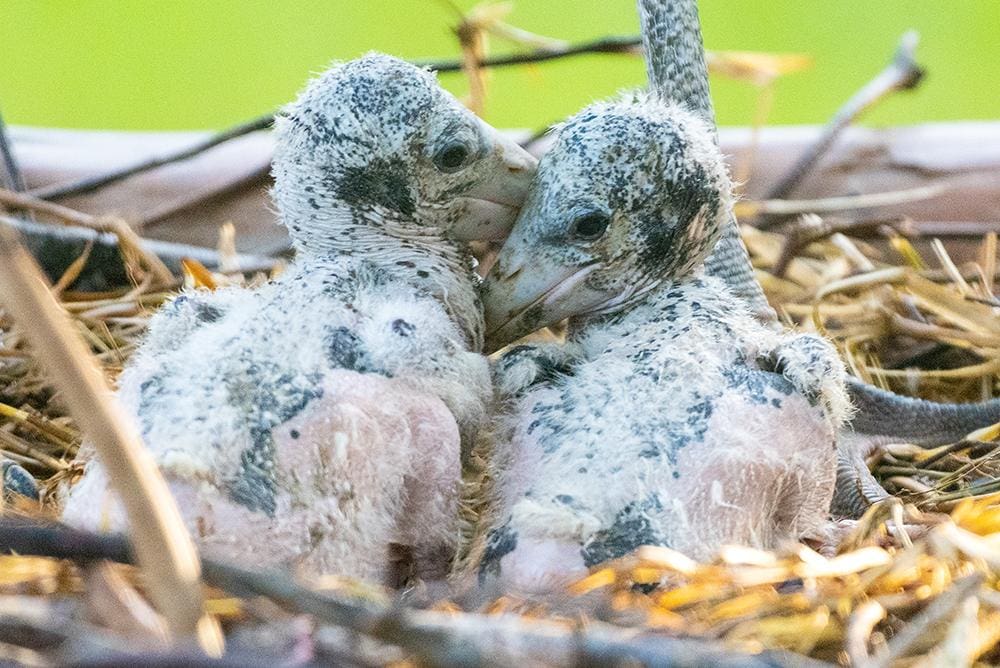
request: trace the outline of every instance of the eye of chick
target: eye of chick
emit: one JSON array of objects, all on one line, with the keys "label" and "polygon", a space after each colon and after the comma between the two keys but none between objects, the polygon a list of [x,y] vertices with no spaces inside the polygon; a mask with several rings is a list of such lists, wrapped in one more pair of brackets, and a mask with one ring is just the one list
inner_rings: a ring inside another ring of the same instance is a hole
[{"label": "eye of chick", "polygon": [[468,158],[470,152],[468,148],[464,143],[458,141],[454,141],[447,144],[435,153],[433,160],[434,164],[440,171],[448,173],[456,171],[462,167]]},{"label": "eye of chick", "polygon": [[596,240],[602,236],[610,224],[610,217],[606,214],[599,212],[589,212],[578,217],[573,221],[570,227],[570,231],[573,237],[583,240]]}]

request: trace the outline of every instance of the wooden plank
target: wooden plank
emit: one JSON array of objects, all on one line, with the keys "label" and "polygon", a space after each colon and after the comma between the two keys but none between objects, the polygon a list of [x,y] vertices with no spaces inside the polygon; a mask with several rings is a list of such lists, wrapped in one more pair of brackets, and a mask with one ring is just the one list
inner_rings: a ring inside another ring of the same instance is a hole
[{"label": "wooden plank", "polygon": [[[940,197],[883,209],[855,212],[859,216],[905,216],[927,222],[934,234],[946,234],[952,224],[966,234],[974,223],[993,230],[1000,219],[1000,122],[956,122],[881,129],[850,127],[793,196],[802,199],[906,189],[941,182],[949,187]],[[214,247],[219,225],[231,220],[237,227],[237,247],[241,252],[272,253],[287,247],[287,238],[270,209],[266,193],[269,182],[266,172],[273,146],[268,132],[257,132],[224,144],[192,159],[138,175],[97,192],[65,200],[64,204],[94,214],[115,213],[142,227],[142,233],[159,240]],[[168,153],[204,139],[209,133],[175,132],[149,133],[84,131],[14,127],[10,134],[29,188],[78,179]],[[759,135],[751,175],[744,188],[744,198],[761,197],[821,131],[814,126],[764,128]],[[729,156],[735,172],[742,173],[741,162],[748,159],[753,134],[746,128],[724,128],[721,133],[722,149]],[[143,218],[234,182],[238,184],[231,192],[142,226]],[[531,149],[541,155],[550,141],[544,138]],[[525,138],[525,131],[510,131],[512,136]]]}]

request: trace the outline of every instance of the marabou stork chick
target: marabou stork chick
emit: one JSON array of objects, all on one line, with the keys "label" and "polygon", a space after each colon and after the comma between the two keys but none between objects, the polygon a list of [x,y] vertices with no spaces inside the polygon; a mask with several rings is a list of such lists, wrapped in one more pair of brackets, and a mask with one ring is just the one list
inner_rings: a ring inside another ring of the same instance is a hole
[{"label": "marabou stork chick", "polygon": [[[467,241],[502,239],[510,230],[534,172],[535,159],[474,116],[438,85],[433,74],[386,55],[372,54],[325,71],[277,118],[273,199],[297,249],[297,258],[286,274],[256,290],[231,289],[178,296],[153,318],[148,336],[120,378],[119,397],[138,420],[146,443],[164,472],[202,551],[258,566],[295,566],[312,573],[333,573],[393,581],[390,545],[409,546],[419,575],[443,576],[456,543],[461,446],[479,430],[492,395],[488,366],[482,354],[483,319]],[[90,460],[81,481],[68,493],[63,518],[77,527],[123,529],[126,521],[110,494],[103,462]]]},{"label": "marabou stork chick", "polygon": [[[496,499],[479,567],[481,581],[497,575],[505,587],[530,592],[549,590],[597,564],[646,544],[665,545],[702,559],[729,543],[766,548],[816,532],[826,521],[835,480],[836,454],[834,435],[847,410],[842,367],[820,370],[813,360],[786,360],[785,354],[812,354],[800,335],[781,334],[760,323],[721,280],[705,275],[701,267],[732,210],[731,183],[710,127],[699,115],[655,97],[640,96],[588,107],[559,128],[519,218],[483,288],[488,349],[496,349],[535,329],[569,317],[568,344],[513,348],[496,363],[497,385],[507,404],[495,446]],[[815,360],[837,359],[826,342],[814,337]],[[788,376],[788,370],[811,369],[818,375]]]}]

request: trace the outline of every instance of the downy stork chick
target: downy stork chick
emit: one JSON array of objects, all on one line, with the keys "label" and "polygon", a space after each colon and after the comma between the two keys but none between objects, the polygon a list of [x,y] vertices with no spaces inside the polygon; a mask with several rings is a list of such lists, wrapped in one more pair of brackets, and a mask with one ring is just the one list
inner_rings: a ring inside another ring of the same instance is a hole
[{"label": "downy stork chick", "polygon": [[[497,363],[498,388],[506,395],[509,411],[501,420],[496,456],[496,503],[480,564],[480,578],[498,575],[506,586],[524,591],[546,590],[594,565],[645,544],[667,545],[702,559],[727,542],[764,547],[813,533],[825,522],[835,480],[835,433],[846,412],[842,369],[837,365],[824,377],[796,378],[774,372],[788,338],[760,323],[722,281],[705,275],[701,266],[731,211],[731,184],[708,123],[674,103],[640,95],[622,101],[592,105],[559,128],[518,220],[483,288],[488,348],[495,348],[537,328],[569,317],[568,344],[514,348]],[[828,358],[828,344],[816,338],[817,358]],[[816,368],[799,362],[792,369]],[[790,350],[808,350],[800,342]]]},{"label": "downy stork chick", "polygon": [[[432,74],[389,56],[372,54],[333,68],[313,81],[277,122],[273,199],[297,249],[297,258],[286,274],[258,289],[186,294],[172,301],[153,318],[147,338],[120,378],[120,398],[138,419],[145,441],[163,470],[192,532],[205,552],[260,566],[296,566],[312,573],[325,572],[392,581],[391,543],[411,547],[418,574],[443,576],[455,544],[461,444],[480,428],[491,393],[488,365],[481,354],[483,320],[467,240],[502,239],[510,229],[534,171],[535,159],[471,114],[439,86]],[[68,494],[63,519],[76,526],[122,528],[125,521],[117,504],[111,503],[103,463],[90,460],[81,481]]]}]

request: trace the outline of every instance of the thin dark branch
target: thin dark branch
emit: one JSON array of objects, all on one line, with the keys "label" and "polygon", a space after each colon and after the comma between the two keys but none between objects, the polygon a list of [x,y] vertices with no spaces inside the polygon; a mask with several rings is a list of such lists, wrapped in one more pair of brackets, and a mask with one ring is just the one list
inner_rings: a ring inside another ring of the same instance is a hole
[{"label": "thin dark branch", "polygon": [[271,127],[273,123],[273,114],[268,114],[216,134],[205,140],[185,149],[166,155],[150,159],[134,165],[95,176],[89,177],[67,184],[57,184],[32,190],[30,194],[41,199],[56,200],[95,191],[107,185],[156,168],[196,156],[218,145],[239,137]]},{"label": "thin dark branch", "polygon": [[838,233],[850,236],[862,236],[865,232],[882,230],[887,227],[905,231],[908,221],[904,219],[882,220],[855,220],[836,218],[824,219],[817,225],[806,222],[793,223],[784,231],[785,237],[779,257],[770,271],[774,276],[782,277],[791,262],[801,250],[810,244],[827,238]]},{"label": "thin dark branch", "polygon": [[[850,98],[836,113],[813,144],[807,148],[796,162],[788,171],[771,189],[763,199],[768,200],[784,200],[813,169],[841,133],[864,112],[895,91],[914,89],[925,75],[925,70],[915,62],[915,51],[919,38],[917,32],[911,31],[904,34],[891,63]],[[786,220],[787,216],[761,217],[755,226],[766,229]]]},{"label": "thin dark branch", "polygon": [[25,188],[25,184],[10,143],[5,124],[1,114],[0,116],[0,159],[2,159],[2,171],[0,171],[0,183],[4,187],[17,192],[22,192]]},{"label": "thin dark branch", "polygon": [[[31,221],[0,215],[0,225],[8,225],[19,231],[25,244],[37,258],[49,277],[54,281],[69,267],[70,263],[81,255],[88,244],[93,244],[93,252],[77,280],[97,286],[128,284],[128,275],[122,258],[120,244],[116,235],[78,227],[56,227]],[[171,272],[179,275],[182,270],[181,260],[188,258],[193,259],[211,269],[221,269],[223,259],[215,249],[147,238],[142,238],[143,248],[159,257]],[[247,273],[272,270],[279,261],[275,258],[258,255],[237,254],[234,261],[240,272]]]},{"label": "thin dark branch", "polygon": [[[32,190],[31,194],[41,199],[57,200],[95,191],[103,187],[147,171],[196,156],[220,144],[256,131],[271,127],[275,114],[269,113],[219,133],[186,149],[147,160],[134,165],[69,183],[46,186]],[[637,36],[612,36],[568,46],[557,50],[539,50],[486,59],[478,64],[483,68],[498,68],[533,63],[539,63],[584,54],[638,54],[642,39]],[[462,70],[462,62],[457,60],[441,61],[419,61],[414,64],[439,72],[457,72]]]},{"label": "thin dark branch", "polygon": [[[641,51],[641,36],[610,36],[568,46],[562,49],[538,50],[485,59],[478,64],[483,68],[497,68],[518,65],[544,62],[584,54],[626,54],[639,55]],[[446,61],[416,61],[416,65],[438,72],[457,72],[462,70],[462,62],[454,60]]]},{"label": "thin dark branch", "polygon": [[135,227],[140,230],[183,212],[215,202],[227,196],[258,184],[262,187],[268,181],[270,172],[270,165],[268,164],[260,168],[237,178],[229,180],[221,184],[195,191],[187,195],[179,201],[170,202],[163,206],[146,213],[135,223]]},{"label": "thin dark branch", "polygon": [[[716,642],[675,638],[648,632],[638,634],[595,622],[580,630],[538,619],[526,621],[514,616],[455,615],[359,601],[307,589],[282,572],[255,572],[210,559],[202,559],[204,581],[239,596],[264,596],[291,610],[312,615],[320,621],[352,630],[405,649],[428,665],[449,666],[515,665],[540,662],[555,665],[610,665],[625,662],[664,666],[702,665],[764,667],[828,665],[803,657],[776,652],[748,655],[729,651]],[[131,564],[132,552],[125,537],[95,534],[19,519],[0,519],[0,552],[63,558],[85,563],[102,557]]]}]

